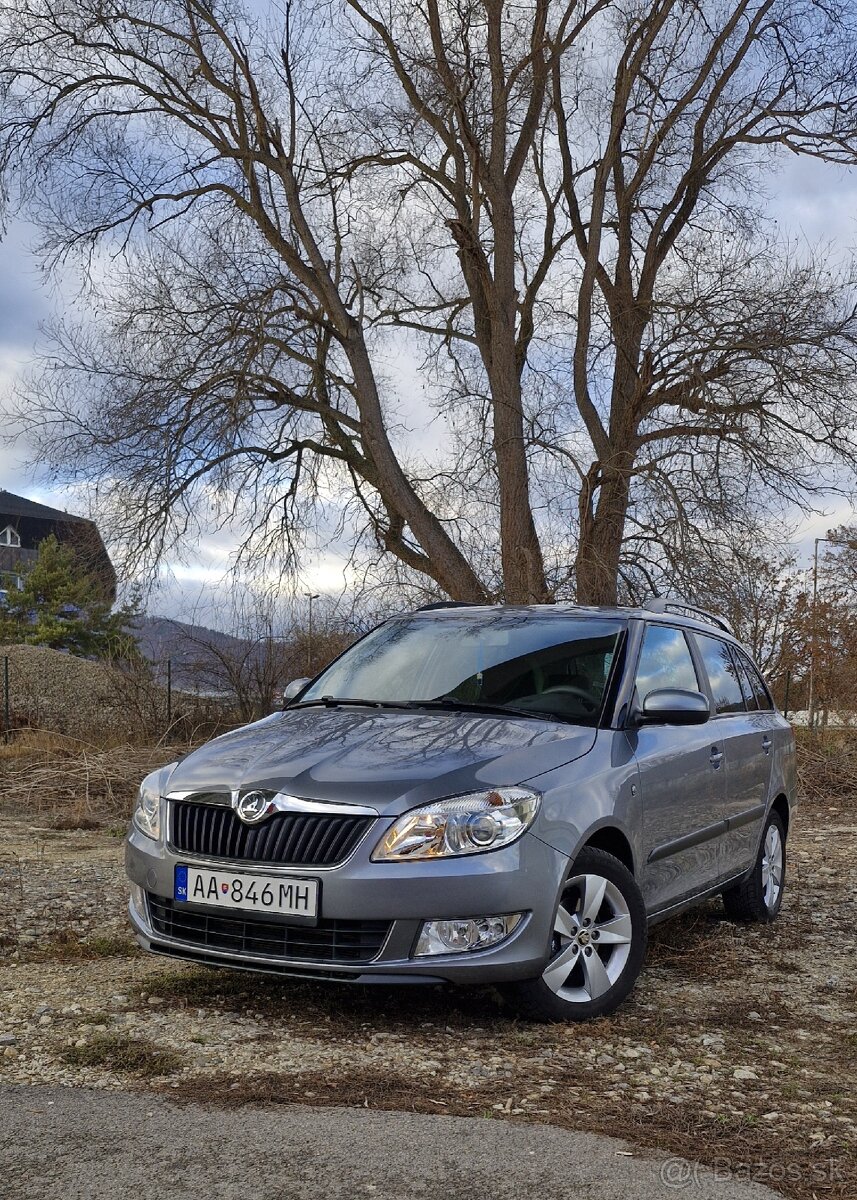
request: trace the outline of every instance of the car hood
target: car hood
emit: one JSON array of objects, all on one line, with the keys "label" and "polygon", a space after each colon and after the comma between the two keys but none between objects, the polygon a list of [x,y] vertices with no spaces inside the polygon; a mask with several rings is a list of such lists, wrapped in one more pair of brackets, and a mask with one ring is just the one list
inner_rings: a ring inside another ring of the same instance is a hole
[{"label": "car hood", "polygon": [[520,783],[582,756],[593,746],[597,730],[553,721],[456,712],[412,712],[317,707],[287,710],[219,737],[186,756],[170,774],[168,794],[242,790],[251,788],[272,789],[306,799],[366,805],[393,816],[421,803],[475,789]]}]

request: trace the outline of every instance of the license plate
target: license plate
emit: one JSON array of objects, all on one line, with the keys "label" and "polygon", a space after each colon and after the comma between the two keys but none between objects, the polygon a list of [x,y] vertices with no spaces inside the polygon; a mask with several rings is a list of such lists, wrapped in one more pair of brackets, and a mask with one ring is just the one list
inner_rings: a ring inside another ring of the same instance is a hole
[{"label": "license plate", "polygon": [[319,885],[318,880],[278,877],[203,869],[185,865],[177,865],[175,869],[174,899],[179,902],[186,902],[231,910],[288,915],[305,919],[317,918]]}]

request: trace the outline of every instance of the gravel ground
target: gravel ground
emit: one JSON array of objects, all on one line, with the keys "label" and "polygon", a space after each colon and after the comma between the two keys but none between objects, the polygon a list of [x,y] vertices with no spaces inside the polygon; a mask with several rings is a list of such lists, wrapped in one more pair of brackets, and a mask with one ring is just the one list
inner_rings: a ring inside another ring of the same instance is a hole
[{"label": "gravel ground", "polygon": [[614,1017],[584,1026],[530,1026],[509,1018],[492,990],[353,989],[209,970],[142,954],[128,938],[119,830],[58,831],[0,811],[0,1082],[162,1090],[178,1102],[197,1100],[233,1106],[257,1102],[392,1109],[537,1122],[609,1134],[692,1158],[803,1200],[857,1196],[857,1007],[854,900],[857,877],[857,826],[852,805],[816,804],[799,809],[790,845],[790,882],[781,919],[771,928],[740,928],[726,922],[717,903],[654,929],[647,966],[632,999]]}]

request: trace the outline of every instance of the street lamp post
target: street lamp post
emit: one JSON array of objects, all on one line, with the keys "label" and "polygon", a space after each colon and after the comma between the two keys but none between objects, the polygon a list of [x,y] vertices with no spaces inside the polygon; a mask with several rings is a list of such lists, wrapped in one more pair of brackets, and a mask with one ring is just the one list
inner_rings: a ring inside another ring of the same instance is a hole
[{"label": "street lamp post", "polygon": [[309,602],[308,632],[307,651],[307,674],[311,677],[313,673],[312,669],[313,655],[313,602],[319,598],[321,594],[303,593]]}]

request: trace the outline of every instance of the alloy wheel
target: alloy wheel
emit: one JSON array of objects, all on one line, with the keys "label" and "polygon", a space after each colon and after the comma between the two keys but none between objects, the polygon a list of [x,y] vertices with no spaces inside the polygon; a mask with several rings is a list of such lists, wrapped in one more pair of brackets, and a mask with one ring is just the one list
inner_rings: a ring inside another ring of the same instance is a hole
[{"label": "alloy wheel", "polygon": [[551,957],[541,977],[548,987],[562,999],[572,1003],[589,1003],[606,993],[618,980],[628,960],[632,938],[632,923],[629,905],[617,885],[600,875],[582,874],[569,879],[555,917]]},{"label": "alloy wheel", "polygon": [[778,901],[782,885],[784,854],[783,841],[778,827],[772,823],[767,830],[763,849],[762,862],[762,885],[765,905],[770,913],[774,910]]}]

